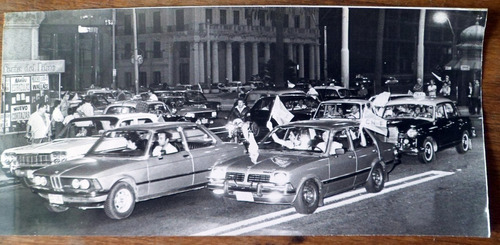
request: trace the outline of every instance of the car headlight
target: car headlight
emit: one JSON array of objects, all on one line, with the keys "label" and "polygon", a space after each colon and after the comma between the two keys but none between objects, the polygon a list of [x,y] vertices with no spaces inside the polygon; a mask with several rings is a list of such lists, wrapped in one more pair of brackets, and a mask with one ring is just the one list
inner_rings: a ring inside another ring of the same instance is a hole
[{"label": "car headlight", "polygon": [[407,132],[408,137],[410,138],[414,138],[416,137],[418,133],[416,129],[414,128],[410,128]]},{"label": "car headlight", "polygon": [[34,185],[41,186],[46,186],[48,183],[47,178],[43,176],[35,176],[32,181]]},{"label": "car headlight", "polygon": [[217,111],[216,113],[215,111],[211,113],[211,117],[217,117]]},{"label": "car headlight", "polygon": [[177,113],[177,109],[176,108],[172,108],[172,110],[171,110],[173,114]]},{"label": "car headlight", "polygon": [[185,114],[185,117],[190,117],[194,118],[195,116],[195,114],[191,112],[189,112]]},{"label": "car headlight", "polygon": [[212,170],[210,174],[210,178],[213,179],[224,179],[225,177],[225,170],[221,168],[216,168],[212,169]]},{"label": "car headlight", "polygon": [[77,189],[81,189],[85,190],[90,188],[90,181],[86,179],[73,179],[71,183],[72,188]]},{"label": "car headlight", "polygon": [[59,151],[55,152],[52,152],[51,155],[51,163],[54,164],[58,164],[63,162],[67,160],[66,152],[64,151]]},{"label": "car headlight", "polygon": [[284,185],[289,182],[289,179],[287,173],[283,172],[275,172],[273,176],[273,182],[279,185]]},{"label": "car headlight", "polygon": [[14,165],[17,165],[17,158],[16,154],[12,152],[11,153],[7,153],[3,152],[1,156],[1,160],[2,166],[7,167]]}]

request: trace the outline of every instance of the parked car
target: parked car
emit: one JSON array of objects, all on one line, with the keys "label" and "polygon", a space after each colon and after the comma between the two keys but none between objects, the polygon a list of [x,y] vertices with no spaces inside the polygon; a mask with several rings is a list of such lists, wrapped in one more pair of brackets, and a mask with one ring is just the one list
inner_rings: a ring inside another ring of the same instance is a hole
[{"label": "parked car", "polygon": [[257,89],[249,91],[245,94],[244,100],[245,104],[249,107],[253,106],[257,100],[263,97],[273,97],[277,95],[306,95],[306,93],[300,90],[294,89]]},{"label": "parked car", "polygon": [[[133,211],[136,202],[206,187],[212,166],[221,162],[244,154],[244,147],[238,144],[222,142],[219,138],[204,127],[190,122],[169,122],[155,124],[131,126],[107,131],[92,147],[83,159],[79,159],[41,169],[34,173],[34,178],[30,185],[32,191],[46,200],[48,209],[55,212],[62,212],[73,206],[81,209],[94,208],[104,208],[105,213],[109,218],[116,219],[127,218]],[[161,149],[160,134],[167,135],[175,151],[156,150],[157,146]]]},{"label": "parked car", "polygon": [[230,92],[230,93],[234,92],[238,93],[242,91],[244,92],[249,91],[252,89],[251,85],[245,84],[239,81],[232,81],[234,82],[230,82],[220,89],[221,92]]},{"label": "parked car", "polygon": [[80,158],[84,155],[97,140],[100,135],[106,130],[125,125],[131,125],[157,122],[157,116],[147,113],[135,113],[131,114],[105,115],[77,118],[71,120],[56,137],[56,139],[49,142],[29,145],[7,149],[1,155],[2,170],[8,175],[12,175],[16,177],[32,179],[34,170],[50,165],[57,164],[70,160]]},{"label": "parked car", "polygon": [[457,152],[463,154],[472,148],[471,136],[475,136],[475,130],[471,124],[470,118],[461,115],[454,102],[446,98],[435,98],[427,97],[423,94],[408,98],[400,98],[389,101],[383,109],[382,117],[388,121],[388,126],[389,134],[388,141],[394,143],[402,153],[413,155],[418,155],[419,160],[423,163],[431,163],[435,158],[436,152],[441,151],[450,147],[456,147]]},{"label": "parked car", "polygon": [[[320,102],[315,98],[303,95],[282,95],[278,97],[285,106],[289,112],[291,112],[294,116],[291,121],[307,120],[311,119],[315,112]],[[259,138],[266,134],[269,130],[266,125],[269,120],[271,115],[271,111],[273,107],[276,96],[272,96],[270,97],[265,97],[258,100],[250,110],[250,114],[251,128],[255,136],[255,137]]]},{"label": "parked car", "polygon": [[[321,102],[312,119],[319,120],[356,120],[358,121],[363,118],[363,112],[369,102],[367,100],[355,99],[339,99],[335,100],[330,100]],[[354,111],[353,107],[357,107],[356,111]]]},{"label": "parked car", "polygon": [[348,89],[344,87],[334,86],[315,86],[314,88],[319,94],[319,99],[322,101],[330,100],[335,99],[340,99],[349,98],[351,97],[351,93]]},{"label": "parked car", "polygon": [[291,123],[275,127],[259,144],[259,157],[254,161],[248,156],[240,156],[214,166],[210,175],[210,181],[208,186],[215,194],[240,201],[276,204],[290,204],[294,206],[297,212],[304,214],[313,213],[323,202],[323,198],[363,185],[368,192],[378,192],[382,190],[387,179],[387,170],[388,166],[398,161],[394,145],[379,141],[372,132],[365,129],[360,129],[359,124],[354,122],[335,122],[311,120]]},{"label": "parked car", "polygon": [[85,95],[99,95],[103,97],[108,101],[110,102],[114,102],[116,99],[116,97],[113,90],[103,89],[89,89],[91,90],[87,90]]},{"label": "parked car", "polygon": [[216,111],[220,111],[221,107],[221,102],[217,101],[209,101],[204,95],[204,94],[198,91],[188,90],[184,91],[180,91],[185,98],[185,105],[188,106],[193,106],[201,108],[208,108]]}]

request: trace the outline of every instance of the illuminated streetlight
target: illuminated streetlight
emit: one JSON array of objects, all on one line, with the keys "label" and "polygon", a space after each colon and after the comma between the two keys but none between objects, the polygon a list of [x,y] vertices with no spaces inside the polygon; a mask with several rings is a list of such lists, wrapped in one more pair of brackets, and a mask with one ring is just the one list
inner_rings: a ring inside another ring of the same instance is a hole
[{"label": "illuminated streetlight", "polygon": [[456,54],[456,36],[453,28],[447,14],[444,12],[436,12],[433,16],[434,23],[435,22],[439,24],[443,24],[446,22],[448,23],[452,34],[453,39],[452,40],[452,57],[455,58]]}]

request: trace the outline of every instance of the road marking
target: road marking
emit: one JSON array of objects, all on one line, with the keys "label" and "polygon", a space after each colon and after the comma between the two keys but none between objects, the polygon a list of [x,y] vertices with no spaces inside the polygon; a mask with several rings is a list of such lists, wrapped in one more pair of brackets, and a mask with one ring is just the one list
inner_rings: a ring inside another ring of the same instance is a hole
[{"label": "road marking", "polygon": [[[427,172],[406,177],[392,181],[386,183],[385,187],[380,193],[368,193],[362,188],[332,196],[324,199],[324,206],[318,208],[313,215],[324,211],[336,208],[388,193],[436,179],[454,174],[453,172],[435,171],[429,171]],[[290,208],[259,216],[227,225],[222,226],[202,232],[191,235],[194,236],[208,236],[212,235],[231,236],[239,235],[279,224],[303,217],[309,215],[297,214],[294,208]]]}]

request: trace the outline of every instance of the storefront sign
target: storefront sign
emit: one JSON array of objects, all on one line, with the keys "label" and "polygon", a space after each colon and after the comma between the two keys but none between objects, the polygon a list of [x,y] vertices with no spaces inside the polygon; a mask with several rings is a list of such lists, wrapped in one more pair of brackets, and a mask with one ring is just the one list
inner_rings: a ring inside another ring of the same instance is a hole
[{"label": "storefront sign", "polygon": [[[8,77],[5,79],[10,80],[10,91],[12,93],[29,92],[31,91],[30,84],[30,77]],[[7,82],[7,86],[9,83],[9,82]]]},{"label": "storefront sign", "polygon": [[31,87],[32,90],[48,90],[49,88],[49,76],[47,75],[35,75],[37,76],[32,76],[32,80]]},{"label": "storefront sign", "polygon": [[30,105],[28,104],[24,104],[26,105],[12,105],[11,108],[11,121],[19,121],[28,120],[30,116]]},{"label": "storefront sign", "polygon": [[470,66],[468,65],[461,65],[460,68],[460,70],[465,71],[469,71],[470,70]]},{"label": "storefront sign", "polygon": [[2,75],[17,75],[22,74],[51,73],[61,73],[65,72],[65,60],[32,60],[28,61],[4,61],[2,67]]}]

